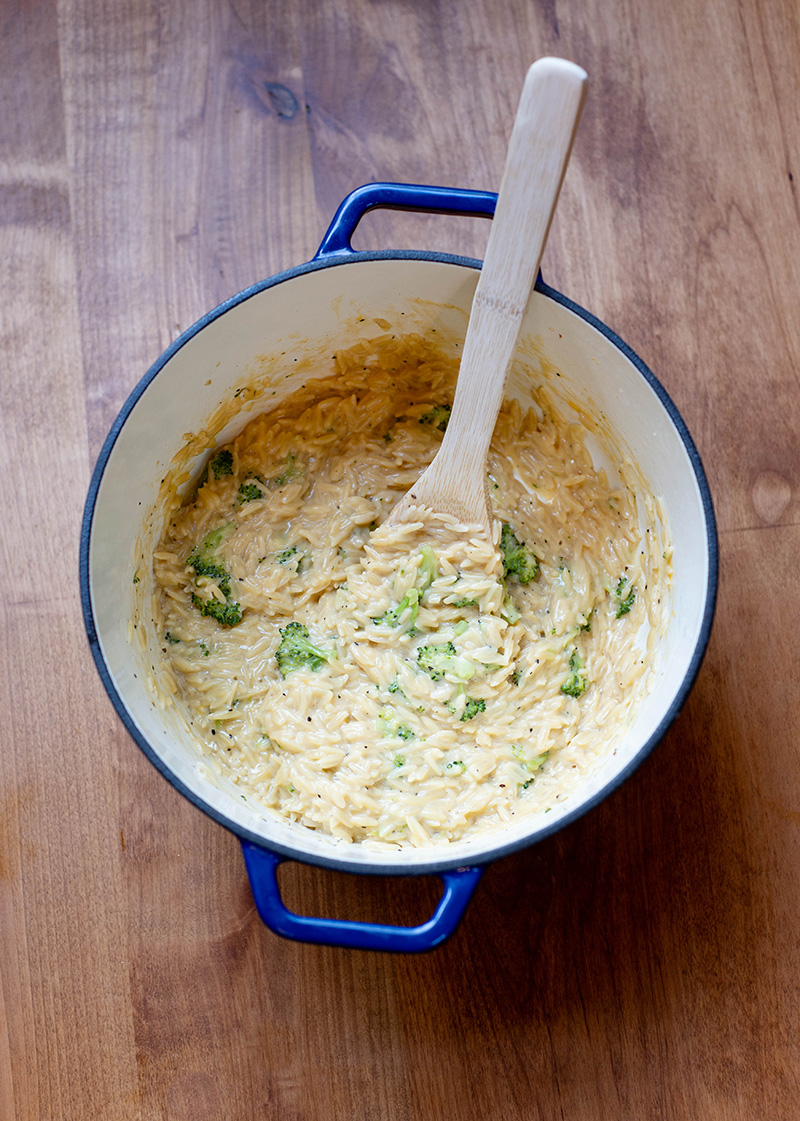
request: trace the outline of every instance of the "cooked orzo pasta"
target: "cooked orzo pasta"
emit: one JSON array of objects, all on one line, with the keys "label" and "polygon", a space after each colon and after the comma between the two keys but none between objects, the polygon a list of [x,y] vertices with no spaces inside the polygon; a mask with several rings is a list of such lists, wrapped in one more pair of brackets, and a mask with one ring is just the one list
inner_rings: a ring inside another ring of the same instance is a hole
[{"label": "cooked orzo pasta", "polygon": [[193,500],[171,509],[155,558],[158,627],[163,629],[164,676],[195,732],[201,753],[255,805],[339,838],[380,847],[433,845],[464,838],[546,809],[567,796],[618,744],[652,682],[654,651],[665,622],[670,550],[658,504],[630,464],[618,463],[613,484],[589,453],[600,446],[589,422],[566,418],[543,385],[532,391],[529,404],[507,401],[498,419],[488,464],[488,483],[495,520],[494,541],[444,516],[384,527],[386,517],[439,448],[454,388],[457,365],[420,337],[360,344],[336,358],[336,374],[311,381],[271,411],[254,418],[231,444],[215,451]]}]

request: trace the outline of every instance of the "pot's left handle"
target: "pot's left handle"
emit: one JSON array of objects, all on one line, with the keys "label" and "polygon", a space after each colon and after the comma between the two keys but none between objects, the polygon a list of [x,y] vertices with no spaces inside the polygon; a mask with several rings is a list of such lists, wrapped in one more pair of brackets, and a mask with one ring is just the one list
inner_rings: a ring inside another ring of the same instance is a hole
[{"label": "pot's left handle", "polygon": [[400,952],[418,952],[432,949],[446,940],[455,930],[477,885],[483,869],[478,867],[468,867],[440,873],[444,886],[444,892],[432,917],[426,922],[414,927],[405,927],[298,915],[287,909],[281,898],[277,880],[277,866],[288,858],[250,842],[242,841],[245,863],[257,909],[262,921],[274,932],[292,940],[354,948]]},{"label": "pot's left handle", "polygon": [[353,253],[351,238],[362,216],[369,210],[380,208],[492,218],[498,196],[494,193],[467,189],[398,183],[379,182],[364,185],[351,192],[340,205],[315,255],[314,260],[330,256],[341,256]]}]

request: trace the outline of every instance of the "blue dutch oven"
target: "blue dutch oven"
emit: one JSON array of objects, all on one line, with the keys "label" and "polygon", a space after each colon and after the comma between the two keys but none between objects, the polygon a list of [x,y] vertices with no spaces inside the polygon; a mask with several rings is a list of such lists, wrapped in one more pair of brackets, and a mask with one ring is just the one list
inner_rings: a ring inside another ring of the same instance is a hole
[{"label": "blue dutch oven", "polygon": [[[658,742],[684,702],[697,674],[710,633],[716,593],[717,545],[711,498],[698,453],[678,411],[648,367],[603,323],[539,280],[527,312],[508,392],[524,400],[527,386],[560,371],[550,388],[566,405],[586,408],[599,418],[617,453],[634,461],[665,508],[674,552],[670,623],[658,650],[655,686],[615,751],[570,799],[483,838],[436,847],[382,853],[339,841],[263,812],[202,762],[186,723],[174,706],[159,706],[152,687],[161,648],[146,608],[153,589],[149,557],[162,531],[158,500],[163,478],[180,464],[182,486],[191,486],[213,446],[230,440],[258,410],[271,406],[311,376],[330,376],[330,355],[354,343],[358,335],[393,330],[431,335],[454,352],[464,333],[481,261],[447,254],[411,250],[353,251],[350,239],[363,213],[375,207],[492,217],[497,196],[486,192],[397,184],[370,184],[355,190],[340,206],[313,260],[250,287],[213,310],[178,338],[147,372],[126,401],[105,442],[94,472],[83,518],[80,573],[83,611],[90,646],[102,681],[122,721],[148,758],[181,793],[240,838],[258,914],[274,932],[297,940],[393,951],[425,951],[443,942],[456,927],[487,863],[549,836],[592,808],[632,773]],[[300,916],[285,908],[278,889],[277,866],[287,859],[345,871],[387,875],[436,874],[443,880],[444,892],[431,920],[413,928]],[[282,370],[263,395],[242,388],[266,386],[265,368]],[[187,441],[186,433],[205,433],[204,440]]]}]

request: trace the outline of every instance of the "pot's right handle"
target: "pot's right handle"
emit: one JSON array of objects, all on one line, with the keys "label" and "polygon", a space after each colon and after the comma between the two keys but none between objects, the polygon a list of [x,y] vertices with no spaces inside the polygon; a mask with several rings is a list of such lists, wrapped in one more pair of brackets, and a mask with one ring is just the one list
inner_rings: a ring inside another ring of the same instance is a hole
[{"label": "pot's right handle", "polygon": [[277,867],[287,858],[271,850],[242,840],[242,849],[256,907],[263,922],[275,933],[292,940],[352,948],[401,952],[417,952],[429,950],[441,944],[454,932],[484,870],[480,867],[467,867],[439,873],[444,884],[444,892],[432,917],[418,926],[408,927],[299,915],[289,910],[282,901],[277,880]]},{"label": "pot's right handle", "polygon": [[347,255],[353,252],[351,238],[363,214],[372,209],[380,208],[439,213],[447,213],[492,218],[498,197],[495,193],[464,189],[410,184],[380,182],[367,184],[355,189],[341,203],[315,255],[314,260],[334,255]]}]

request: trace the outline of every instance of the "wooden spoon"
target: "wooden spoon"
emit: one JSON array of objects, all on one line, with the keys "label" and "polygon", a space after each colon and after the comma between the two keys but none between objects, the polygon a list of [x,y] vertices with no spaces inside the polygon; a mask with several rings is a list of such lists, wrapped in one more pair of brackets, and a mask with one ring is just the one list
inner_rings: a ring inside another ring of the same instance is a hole
[{"label": "wooden spoon", "polygon": [[491,538],[492,521],[486,477],[486,458],[503,396],[504,385],[539,266],[585,98],[587,75],[580,67],[563,59],[541,58],[529,68],[518,107],[484,261],[472,305],[451,415],[439,450],[432,462],[389,515],[388,524],[409,520],[413,508],[452,515],[464,522],[481,525]]}]

